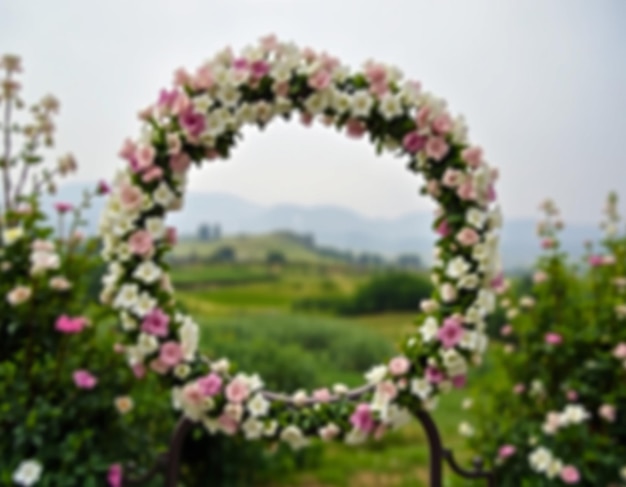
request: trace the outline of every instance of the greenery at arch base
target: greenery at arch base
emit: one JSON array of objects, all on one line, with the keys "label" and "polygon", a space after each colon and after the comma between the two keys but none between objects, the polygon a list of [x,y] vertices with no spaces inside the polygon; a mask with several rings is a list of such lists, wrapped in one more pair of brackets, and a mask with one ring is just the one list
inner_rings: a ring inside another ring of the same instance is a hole
[{"label": "greenery at arch base", "polygon": [[[497,230],[501,224],[499,211],[494,207],[496,171],[487,165],[479,148],[469,144],[463,119],[450,116],[444,102],[423,91],[417,82],[404,80],[399,69],[368,61],[362,72],[352,73],[333,56],[279,41],[271,36],[237,54],[227,48],[192,73],[182,69],[176,71],[173,89],[162,91],[156,103],[139,112],[144,127],[138,140],[127,140],[120,153],[128,166],[117,175],[100,227],[108,268],[101,300],[118,312],[127,361],[136,373],[152,372],[171,387],[174,407],[213,434],[236,435],[250,441],[285,442],[296,449],[308,445],[312,439],[341,440],[355,444],[405,423],[413,409],[434,407],[439,394],[464,385],[469,365],[480,362],[487,343],[485,319],[495,306],[494,286],[500,285]],[[300,390],[280,400],[263,392],[263,380],[256,373],[236,371],[229,359],[201,357],[198,351],[199,326],[177,305],[165,257],[176,241],[176,230],[165,226],[167,212],[181,209],[190,165],[229,157],[245,123],[263,127],[276,117],[290,118],[296,112],[306,126],[318,119],[356,139],[366,135],[379,152],[390,151],[406,159],[410,170],[425,177],[421,192],[431,197],[438,206],[432,227],[439,233],[431,278],[436,289],[431,299],[423,300],[414,331],[401,342],[399,354],[365,374],[371,389],[356,401],[348,400],[345,386],[338,385],[313,391]]]},{"label": "greenery at arch base", "polygon": [[478,420],[464,432],[475,431],[468,442],[485,458],[492,460],[498,476],[498,485],[505,487],[552,487],[567,485],[602,487],[626,486],[626,233],[620,227],[617,194],[610,194],[604,210],[603,238],[599,244],[587,243],[583,262],[575,262],[562,250],[559,235],[563,225],[558,209],[550,200],[543,204],[545,219],[538,224],[538,232],[543,252],[527,285],[512,286],[499,296],[499,307],[505,317],[492,350],[495,359],[493,379],[473,401]]}]

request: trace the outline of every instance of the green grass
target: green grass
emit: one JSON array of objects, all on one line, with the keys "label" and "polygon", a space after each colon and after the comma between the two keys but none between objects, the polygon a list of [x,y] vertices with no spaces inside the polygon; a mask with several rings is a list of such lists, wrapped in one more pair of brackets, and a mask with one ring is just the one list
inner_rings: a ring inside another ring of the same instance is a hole
[{"label": "green grass", "polygon": [[171,273],[171,277],[175,286],[182,288],[193,286],[198,287],[213,285],[227,285],[242,284],[261,281],[266,281],[274,279],[274,275],[266,266],[260,266],[256,267],[241,265],[213,265],[194,265],[176,266]]}]

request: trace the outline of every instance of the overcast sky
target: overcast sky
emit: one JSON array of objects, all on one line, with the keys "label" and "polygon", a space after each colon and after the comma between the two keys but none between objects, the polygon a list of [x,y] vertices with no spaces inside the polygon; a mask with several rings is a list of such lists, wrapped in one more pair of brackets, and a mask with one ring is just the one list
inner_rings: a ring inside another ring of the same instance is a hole
[{"label": "overcast sky", "polygon": [[[536,217],[538,204],[546,195],[555,198],[569,221],[596,222],[606,193],[613,188],[622,192],[626,201],[626,0],[359,0],[109,0],[102,2],[79,0],[0,0],[0,50],[23,56],[27,99],[32,100],[49,91],[61,98],[58,150],[72,150],[82,163],[77,179],[109,178],[122,163],[115,155],[124,138],[138,135],[137,111],[155,100],[159,90],[171,83],[173,71],[180,66],[192,69],[225,45],[241,48],[270,32],[284,39],[332,53],[354,69],[370,58],[399,66],[407,76],[421,81],[425,89],[447,99],[453,113],[464,113],[469,123],[471,140],[484,148],[489,161],[501,169],[502,177],[498,187],[505,217]],[[431,206],[415,193],[419,182],[404,167],[405,161],[388,157],[377,158],[366,141],[353,141],[322,127],[304,128],[297,123],[276,122],[263,133],[251,128],[231,160],[192,173],[191,189],[233,193],[259,203],[337,204],[373,216],[394,216]]]}]

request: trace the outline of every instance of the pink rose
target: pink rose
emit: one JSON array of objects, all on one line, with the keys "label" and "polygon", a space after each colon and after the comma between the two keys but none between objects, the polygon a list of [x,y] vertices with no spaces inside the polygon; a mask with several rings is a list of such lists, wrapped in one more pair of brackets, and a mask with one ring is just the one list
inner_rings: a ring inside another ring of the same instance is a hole
[{"label": "pink rose", "polygon": [[67,213],[73,209],[73,205],[69,203],[62,202],[58,202],[54,204],[56,211],[61,214]]},{"label": "pink rose", "polygon": [[143,364],[136,364],[132,366],[132,370],[134,375],[137,379],[140,379],[144,377],[146,372],[145,367]]},{"label": "pink rose", "polygon": [[120,188],[119,196],[121,204],[123,208],[129,210],[133,210],[137,209],[141,206],[143,199],[143,194],[141,190],[136,186],[127,183],[123,183]]},{"label": "pink rose", "polygon": [[225,391],[227,399],[231,402],[236,403],[240,403],[244,401],[249,395],[249,387],[247,383],[241,379],[236,378],[229,383]]},{"label": "pink rose", "polygon": [[150,369],[160,375],[163,375],[167,373],[169,369],[168,365],[167,365],[162,361],[158,358],[156,358],[151,361],[149,365]]},{"label": "pink rose", "polygon": [[458,375],[453,377],[452,377],[451,381],[454,388],[461,389],[465,387],[467,382],[467,378],[466,375]]},{"label": "pink rose", "polygon": [[403,138],[402,144],[404,148],[408,153],[413,154],[417,153],[425,147],[427,139],[427,137],[420,135],[417,131],[413,131],[406,134]]},{"label": "pink rose", "polygon": [[364,432],[369,433],[373,431],[375,427],[375,422],[369,404],[365,403],[360,403],[355,409],[353,413],[350,418],[350,422],[355,428]]},{"label": "pink rose", "polygon": [[411,362],[406,357],[402,356],[398,356],[391,359],[388,366],[391,375],[397,376],[406,374],[410,368]]},{"label": "pink rose", "polygon": [[149,145],[138,147],[134,155],[135,167],[133,168],[138,171],[142,171],[148,168],[153,164],[156,153],[155,149]]},{"label": "pink rose", "polygon": [[426,143],[425,148],[426,155],[431,159],[437,161],[441,161],[446,155],[449,151],[449,147],[444,138],[440,137],[430,137]]},{"label": "pink rose", "polygon": [[455,187],[459,185],[462,179],[462,174],[459,170],[453,169],[448,168],[444,173],[442,180],[443,185],[450,188]]},{"label": "pink rose", "polygon": [[445,237],[450,234],[450,229],[448,224],[446,220],[444,218],[437,227],[436,231],[440,236]]},{"label": "pink rose", "polygon": [[321,90],[326,89],[330,85],[331,79],[331,75],[326,70],[320,69],[313,74],[309,77],[308,82],[309,86],[315,90]]},{"label": "pink rose", "polygon": [[562,343],[563,339],[561,335],[557,333],[551,332],[550,332],[546,334],[544,339],[547,344],[554,345],[558,345]]},{"label": "pink rose", "polygon": [[131,139],[126,139],[123,144],[123,145],[118,154],[122,158],[130,162],[131,159],[133,159],[136,149],[136,145]]},{"label": "pink rose", "polygon": [[177,231],[175,227],[168,227],[167,226],[165,239],[168,244],[172,246],[176,244],[177,240]]},{"label": "pink rose", "polygon": [[446,113],[442,113],[435,118],[432,124],[434,131],[440,135],[444,135],[448,133],[452,130],[453,125],[451,117]]},{"label": "pink rose", "polygon": [[569,465],[565,465],[560,472],[560,476],[563,482],[567,484],[577,484],[580,480],[580,475],[576,467]]},{"label": "pink rose", "polygon": [[554,239],[550,238],[546,238],[542,240],[541,245],[543,249],[550,249],[556,247],[556,242]]},{"label": "pink rose", "polygon": [[513,333],[513,329],[512,325],[508,324],[503,326],[502,326],[500,330],[500,335],[503,336],[508,336],[512,334]]},{"label": "pink rose", "polygon": [[349,119],[346,124],[346,128],[348,136],[352,138],[360,138],[366,131],[366,126],[360,121],[356,119]]},{"label": "pink rose", "polygon": [[252,62],[250,66],[250,71],[252,78],[257,80],[263,78],[269,72],[270,68],[269,64],[263,60],[258,60]]},{"label": "pink rose", "polygon": [[513,392],[518,395],[522,394],[525,390],[525,385],[520,383],[519,383],[515,385],[513,389]]},{"label": "pink rose", "polygon": [[181,347],[177,342],[173,341],[169,341],[162,344],[160,349],[159,360],[169,367],[175,366],[181,361],[183,357],[183,353]]},{"label": "pink rose", "polygon": [[472,200],[476,199],[476,192],[471,181],[472,180],[468,180],[459,185],[456,192],[459,198],[466,201]]},{"label": "pink rose", "polygon": [[533,281],[535,284],[539,284],[544,282],[548,279],[548,275],[543,271],[536,271],[533,276]]},{"label": "pink rose", "polygon": [[376,390],[377,394],[384,398],[388,401],[392,400],[396,397],[397,393],[397,388],[392,381],[387,380],[387,381],[382,382],[377,385]]},{"label": "pink rose", "polygon": [[110,465],[107,474],[107,480],[109,487],[122,487],[123,471],[121,464],[118,463]]},{"label": "pink rose", "polygon": [[73,318],[63,315],[56,319],[55,329],[60,332],[69,334],[78,333],[82,331],[88,321],[83,317],[77,317]]},{"label": "pink rose", "polygon": [[578,397],[578,393],[574,390],[568,390],[566,396],[569,401],[577,401]]},{"label": "pink rose", "polygon": [[138,255],[142,256],[146,256],[152,253],[154,249],[152,237],[148,231],[144,230],[138,230],[133,233],[130,238],[128,242],[131,252]]},{"label": "pink rose", "polygon": [[179,123],[186,134],[191,140],[195,139],[204,132],[206,125],[206,120],[204,114],[196,113],[191,106],[189,106],[179,114]]},{"label": "pink rose", "polygon": [[466,227],[456,234],[456,240],[464,246],[468,247],[476,245],[479,242],[480,238],[477,232],[473,229],[469,227]]},{"label": "pink rose", "polygon": [[218,422],[220,427],[223,432],[228,435],[234,435],[237,431],[239,426],[236,420],[229,415],[223,414],[219,417]]},{"label": "pink rose", "polygon": [[621,342],[623,343],[619,343],[614,349],[613,352],[613,356],[618,359],[621,360],[626,359],[626,343]]},{"label": "pink rose", "polygon": [[104,180],[100,180],[97,185],[97,187],[96,191],[98,195],[105,195],[109,193],[110,193],[111,189],[109,184],[105,181]]},{"label": "pink rose", "polygon": [[91,389],[95,387],[97,383],[97,378],[91,374],[86,370],[76,370],[73,374],[73,379],[75,384],[78,388],[85,389]]},{"label": "pink rose", "polygon": [[431,366],[427,366],[425,373],[425,377],[427,381],[431,383],[436,384],[440,383],[445,377],[442,371],[440,371],[437,367]]},{"label": "pink rose", "polygon": [[506,458],[510,457],[516,453],[516,447],[512,445],[508,444],[501,446],[498,451],[498,457],[502,459],[506,459]]},{"label": "pink rose", "polygon": [[157,166],[153,166],[148,169],[143,173],[142,177],[142,181],[146,183],[161,179],[163,175],[163,169]]},{"label": "pink rose", "polygon": [[168,332],[170,317],[159,308],[155,308],[146,315],[143,320],[141,329],[145,332],[156,336],[163,337],[167,336]]},{"label": "pink rose", "polygon": [[220,393],[223,381],[219,375],[215,373],[210,374],[201,378],[197,382],[198,386],[202,392],[206,396],[214,396]]},{"label": "pink rose", "polygon": [[614,422],[616,419],[616,410],[615,406],[607,404],[603,404],[599,409],[598,412],[599,416],[609,422]]},{"label": "pink rose", "polygon": [[176,173],[184,173],[189,169],[191,162],[189,155],[183,152],[179,152],[179,153],[171,156],[169,164],[171,169]]},{"label": "pink rose", "polygon": [[320,402],[326,402],[330,400],[331,396],[330,391],[326,388],[323,388],[313,391],[312,397],[317,401]]},{"label": "pink rose", "polygon": [[462,151],[461,156],[464,161],[471,167],[476,168],[480,166],[483,163],[482,158],[482,149],[478,147],[471,147]]},{"label": "pink rose", "polygon": [[603,257],[599,255],[592,255],[588,257],[588,262],[591,267],[598,267],[602,265],[603,263]]},{"label": "pink rose", "polygon": [[214,85],[214,81],[213,74],[211,70],[208,66],[201,66],[196,72],[190,83],[194,89],[199,90],[205,90],[210,89]]},{"label": "pink rose", "polygon": [[448,349],[457,345],[462,339],[464,332],[461,319],[457,317],[453,316],[445,319],[443,324],[437,332],[437,337],[442,344],[444,348]]}]

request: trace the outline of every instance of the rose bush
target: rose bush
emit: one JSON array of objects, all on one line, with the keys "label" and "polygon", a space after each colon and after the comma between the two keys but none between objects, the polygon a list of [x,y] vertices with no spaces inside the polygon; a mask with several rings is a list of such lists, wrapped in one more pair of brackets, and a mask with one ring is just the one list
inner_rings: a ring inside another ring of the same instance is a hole
[{"label": "rose bush", "polygon": [[474,428],[463,427],[465,433],[475,432],[470,441],[485,457],[494,460],[500,486],[544,486],[577,485],[600,487],[617,487],[626,483],[626,234],[620,233],[616,194],[610,194],[605,208],[604,237],[598,246],[587,242],[585,259],[582,264],[573,262],[560,250],[559,233],[563,226],[557,208],[550,200],[542,206],[547,218],[539,224],[538,231],[544,251],[532,275],[532,287],[528,294],[520,284],[501,288],[499,304],[508,321],[501,323],[499,334],[500,347],[494,346],[493,366],[501,372],[476,401],[479,419]]}]

